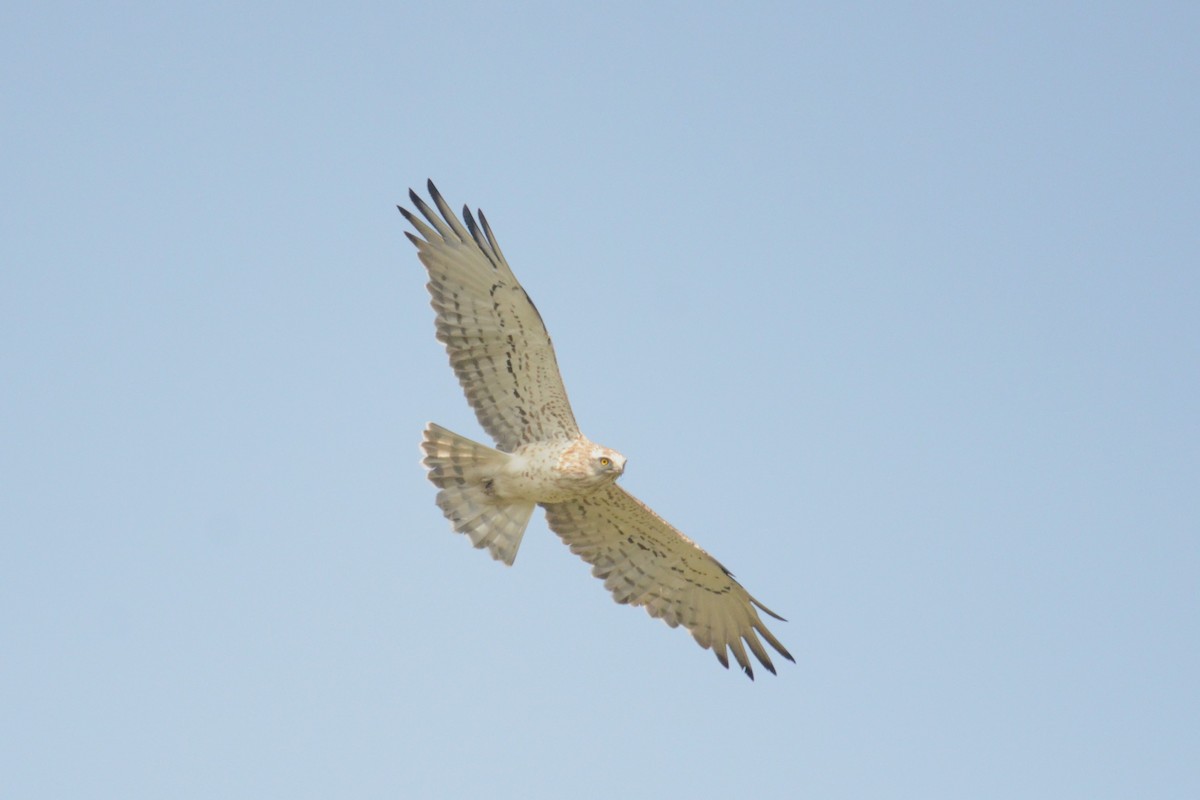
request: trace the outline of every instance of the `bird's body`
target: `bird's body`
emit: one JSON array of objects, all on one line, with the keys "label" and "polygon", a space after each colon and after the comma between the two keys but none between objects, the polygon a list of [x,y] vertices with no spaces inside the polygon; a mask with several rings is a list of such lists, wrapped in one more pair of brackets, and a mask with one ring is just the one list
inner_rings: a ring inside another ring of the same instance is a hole
[{"label": "bird's body", "polygon": [[593,443],[583,437],[571,441],[536,442],[521,446],[514,451],[496,479],[495,489],[498,496],[526,498],[538,503],[556,503],[580,498],[610,484],[623,473],[625,458],[616,452]]},{"label": "bird's body", "polygon": [[727,649],[747,674],[754,677],[745,647],[770,671],[776,671],[758,636],[789,660],[795,660],[763,624],[756,609],[779,618],[751,597],[721,564],[615,483],[625,469],[625,456],[587,440],[576,423],[560,377],[554,351],[541,316],[507,264],[482,213],[478,224],[467,207],[460,223],[431,182],[428,186],[437,213],[414,192],[409,195],[424,220],[403,208],[399,209],[420,235],[409,234],[430,277],[428,286],[437,316],[437,334],[449,353],[451,364],[482,426],[495,438],[497,448],[485,446],[431,423],[426,428],[422,446],[430,480],[439,488],[437,503],[456,531],[467,535],[476,547],[486,547],[496,559],[512,564],[535,505],[544,507],[550,527],[589,564],[618,602],[644,606],[651,615],[688,628],[701,646],[712,649],[721,663],[728,667]]}]

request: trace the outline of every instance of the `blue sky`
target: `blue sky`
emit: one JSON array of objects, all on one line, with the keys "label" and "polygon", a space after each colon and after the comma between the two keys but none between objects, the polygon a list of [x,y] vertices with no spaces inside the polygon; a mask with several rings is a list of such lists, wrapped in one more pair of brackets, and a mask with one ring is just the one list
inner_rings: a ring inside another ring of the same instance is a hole
[{"label": "blue sky", "polygon": [[[344,4],[331,11],[288,4],[44,4],[6,10],[1,31],[0,497],[6,542],[0,569],[0,790],[3,797],[568,797],[1079,798],[1200,796],[1200,451],[1200,66],[1200,11],[1188,3],[784,4]],[[791,620],[773,627],[798,660],[751,683],[642,611],[617,606],[536,515],[513,569],[504,569],[448,530],[418,462],[425,421],[483,438],[434,337],[423,274],[394,205],[432,176],[453,206],[481,206],[552,332],[576,414],[587,434],[629,456],[624,485],[721,559],[759,599]]]}]

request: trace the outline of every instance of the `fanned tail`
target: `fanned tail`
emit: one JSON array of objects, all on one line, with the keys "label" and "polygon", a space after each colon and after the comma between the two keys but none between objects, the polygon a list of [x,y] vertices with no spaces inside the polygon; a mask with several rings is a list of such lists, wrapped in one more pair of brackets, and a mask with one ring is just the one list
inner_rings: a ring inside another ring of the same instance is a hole
[{"label": "fanned tail", "polygon": [[429,471],[428,477],[439,489],[436,502],[457,532],[466,534],[476,548],[486,547],[495,559],[512,565],[534,507],[532,502],[498,500],[491,491],[493,476],[511,457],[507,454],[465,438],[431,422],[425,429],[422,448],[426,455],[423,462]]}]

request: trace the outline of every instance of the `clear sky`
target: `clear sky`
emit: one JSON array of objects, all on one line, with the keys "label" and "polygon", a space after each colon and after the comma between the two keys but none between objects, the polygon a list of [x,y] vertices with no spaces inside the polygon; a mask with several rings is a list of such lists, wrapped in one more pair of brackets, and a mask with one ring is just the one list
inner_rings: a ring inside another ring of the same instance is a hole
[{"label": "clear sky", "polygon": [[[613,3],[133,4],[34,2],[7,8],[0,23],[0,514],[0,796],[6,798],[710,798],[1194,798],[1200,795],[1200,9],[1195,3]],[[722,560],[759,599],[791,620],[772,627],[798,660],[751,682],[640,610],[618,606],[535,515],[514,568],[504,568],[449,531],[419,464],[420,429],[429,420],[483,439],[434,336],[423,273],[394,205],[431,176],[454,206],[483,206],[512,265],[546,318],[584,432],[629,456],[623,484]]]}]

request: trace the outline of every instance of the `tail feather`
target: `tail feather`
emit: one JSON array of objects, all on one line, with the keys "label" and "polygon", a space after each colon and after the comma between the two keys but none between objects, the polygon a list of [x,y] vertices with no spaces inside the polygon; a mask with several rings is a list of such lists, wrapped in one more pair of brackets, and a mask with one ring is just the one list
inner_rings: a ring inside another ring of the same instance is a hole
[{"label": "tail feather", "polygon": [[491,478],[511,457],[505,453],[467,439],[431,422],[425,429],[422,447],[426,455],[423,463],[429,470],[429,478],[439,489],[436,502],[457,532],[466,534],[477,548],[487,548],[495,559],[512,565],[534,507],[532,502],[499,500],[491,493]]}]

